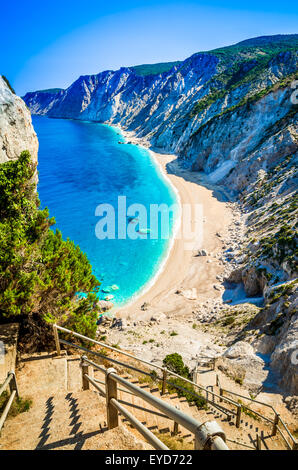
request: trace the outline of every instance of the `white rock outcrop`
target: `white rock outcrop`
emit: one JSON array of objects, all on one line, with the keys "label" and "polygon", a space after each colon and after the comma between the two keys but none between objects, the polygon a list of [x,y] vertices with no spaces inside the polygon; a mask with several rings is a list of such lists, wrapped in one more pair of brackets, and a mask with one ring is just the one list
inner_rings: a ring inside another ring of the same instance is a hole
[{"label": "white rock outcrop", "polygon": [[23,100],[12,92],[5,80],[1,75],[0,78],[0,164],[8,161],[17,159],[20,155],[22,151],[27,150],[30,152],[33,161],[37,163],[38,142],[37,137],[32,125],[30,110],[27,107]]},{"label": "white rock outcrop", "polygon": [[255,355],[254,354],[254,350],[252,346],[248,343],[242,341],[238,341],[238,342],[234,344],[224,352],[224,356],[230,359],[242,358]]}]

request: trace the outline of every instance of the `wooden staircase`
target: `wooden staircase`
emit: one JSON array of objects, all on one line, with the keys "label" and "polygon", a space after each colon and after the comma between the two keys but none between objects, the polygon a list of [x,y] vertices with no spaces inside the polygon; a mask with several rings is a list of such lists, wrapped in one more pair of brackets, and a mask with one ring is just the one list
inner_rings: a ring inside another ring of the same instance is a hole
[{"label": "wooden staircase", "polygon": [[[24,398],[29,396],[34,402],[29,411],[7,419],[0,438],[0,450],[47,449],[109,449],[113,450],[130,449],[147,449],[151,448],[125,418],[121,417],[121,426],[111,430],[107,430],[106,401],[90,383],[90,390],[82,391],[82,373],[79,356],[56,355],[46,353],[22,357],[16,372],[20,396]],[[231,420],[228,416],[209,403],[207,409],[200,409],[175,393],[166,393],[162,395],[158,387],[149,383],[144,383],[141,376],[134,376],[118,371],[119,375],[143,389],[175,406],[201,423],[215,419],[226,434],[229,449],[255,449],[257,433],[261,436],[262,449],[285,449],[279,438],[271,436],[271,427],[243,414],[240,428],[236,428],[234,415]],[[177,449],[193,448],[193,434],[181,426],[177,429],[174,422],[145,401],[119,386],[118,391],[118,401],[162,440],[164,434],[175,434],[177,442]],[[94,379],[105,382],[105,375],[100,370],[94,370]]]},{"label": "wooden staircase", "polygon": [[[207,410],[197,408],[195,404],[190,404],[184,397],[180,397],[175,393],[166,393],[162,396],[159,388],[142,382],[137,379],[133,379],[131,375],[123,374],[119,374],[128,380],[143,389],[179,408],[180,410],[193,417],[202,423],[211,420],[216,420],[227,435],[229,449],[235,450],[256,449],[257,441],[257,434],[261,436],[262,449],[279,450],[285,447],[278,436],[271,436],[271,427],[250,417],[243,414],[240,428],[236,428],[236,422],[235,418],[231,413],[230,417],[216,408],[209,404]],[[174,422],[165,416],[160,416],[158,411],[140,398],[133,395],[129,392],[126,392],[121,389],[117,391],[119,398],[127,409],[132,410],[136,417],[153,432],[162,433],[174,433]],[[181,448],[182,450],[184,443],[193,442],[193,435],[179,425],[177,438],[182,439]],[[104,383],[104,375],[99,371],[95,371],[94,377]]]},{"label": "wooden staircase", "polygon": [[23,357],[17,371],[18,386],[21,398],[30,397],[33,402],[32,407],[28,411],[6,420],[0,436],[0,450],[75,450],[101,450],[150,449],[149,445],[142,440],[137,438],[125,425],[116,429],[108,430],[106,426],[106,401],[93,390],[82,391],[81,372],[78,356],[68,356],[58,357],[46,353]]}]

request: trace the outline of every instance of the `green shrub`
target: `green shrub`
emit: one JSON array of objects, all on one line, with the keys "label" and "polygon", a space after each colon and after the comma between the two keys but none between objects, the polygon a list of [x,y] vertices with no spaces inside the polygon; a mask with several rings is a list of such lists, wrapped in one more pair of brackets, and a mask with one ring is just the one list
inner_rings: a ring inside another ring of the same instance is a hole
[{"label": "green shrub", "polygon": [[235,321],[235,317],[233,316],[229,316],[223,320],[222,325],[223,326],[227,326],[233,324]]},{"label": "green shrub", "polygon": [[185,377],[189,379],[190,375],[189,368],[185,365],[183,361],[182,356],[177,353],[173,353],[168,355],[163,359],[163,363],[166,368],[170,371],[171,371],[181,376]]},{"label": "green shrub", "polygon": [[243,379],[244,381],[243,377],[235,377],[235,382],[239,384],[239,385],[243,385]]},{"label": "green shrub", "polygon": [[193,444],[192,442],[188,442],[184,439],[178,435],[174,436],[169,433],[164,433],[156,431],[154,432],[153,432],[157,438],[163,442],[170,450],[193,450]]},{"label": "green shrub", "polygon": [[[167,388],[170,393],[176,392],[179,397],[184,397],[190,403],[194,403],[200,409],[207,409],[207,403],[205,399],[201,394],[199,390],[195,388],[192,384],[186,382],[182,379],[176,378],[169,378],[169,382],[174,385],[167,384]],[[181,388],[176,388],[180,386]],[[185,390],[180,389],[182,388]]]},{"label": "green shrub", "polygon": [[10,90],[13,94],[16,94],[14,89],[12,87],[9,81],[6,77],[7,76],[2,75],[2,78],[5,82]]},{"label": "green shrub", "polygon": [[[9,411],[8,417],[12,417],[16,416],[21,413],[26,412],[29,410],[32,405],[32,400],[28,398],[17,397],[14,400]],[[0,416],[1,416],[4,410],[6,405],[9,398],[9,394],[6,390],[5,392],[3,392],[0,398]]]},{"label": "green shrub", "polygon": [[[172,377],[167,380],[171,383],[167,385],[167,390],[171,393],[176,392],[179,397],[185,397],[187,401],[191,403],[195,403],[198,408],[206,408],[207,401],[201,396],[200,392],[191,384],[185,381],[181,378]],[[191,375],[188,367],[184,363],[181,355],[177,353],[173,353],[166,356],[163,361],[163,364],[168,370],[188,379],[190,379]],[[178,387],[185,389],[183,390],[176,387]]]},{"label": "green shrub", "polygon": [[58,322],[82,334],[93,337],[96,332],[96,322],[98,311],[96,293],[99,287],[99,282],[92,273],[92,268],[85,254],[69,239],[63,240],[60,231],[55,232],[49,228],[56,222],[53,218],[49,218],[48,209],[40,210],[35,180],[36,166],[32,162],[28,151],[23,151],[17,161],[10,161],[0,165],[0,322],[12,317],[18,317],[23,318],[37,316],[48,323]]}]

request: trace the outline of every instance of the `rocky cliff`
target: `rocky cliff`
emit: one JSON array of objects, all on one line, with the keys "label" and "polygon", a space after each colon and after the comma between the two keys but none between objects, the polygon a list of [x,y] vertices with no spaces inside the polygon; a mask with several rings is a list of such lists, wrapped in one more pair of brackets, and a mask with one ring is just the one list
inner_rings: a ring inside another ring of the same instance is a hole
[{"label": "rocky cliff", "polygon": [[291,284],[291,293],[287,286],[297,278],[297,158],[298,154],[297,115],[297,96],[292,88],[297,85],[298,35],[279,35],[248,40],[229,47],[195,54],[183,62],[170,64],[151,74],[145,73],[143,68],[122,68],[116,71],[106,71],[96,75],[82,76],[67,89],[27,93],[24,99],[32,112],[53,117],[82,119],[117,124],[125,129],[134,131],[138,137],[146,137],[154,147],[176,154],[182,165],[204,173],[209,182],[226,186],[232,197],[241,202],[247,229],[247,235],[239,252],[235,254],[239,268],[230,275],[230,281],[243,283],[248,296],[265,295],[265,307],[248,328],[257,330],[256,348],[272,355],[272,364],[283,376],[283,385],[293,392],[298,390],[297,378],[290,354],[297,349],[297,310],[292,308],[296,301],[296,284]]},{"label": "rocky cliff", "polygon": [[38,142],[37,137],[34,131],[31,120],[31,115],[29,110],[21,98],[16,95],[5,78],[0,76],[0,155],[0,164],[10,160],[16,160],[20,155],[23,150],[29,150],[30,153],[34,162],[37,162]]},{"label": "rocky cliff", "polygon": [[[0,140],[1,144],[0,157],[0,324],[14,322],[19,323],[20,327],[18,349],[24,351],[48,350],[54,347],[51,323],[58,322],[86,335],[94,336],[96,331],[96,321],[99,309],[94,291],[99,288],[99,282],[92,273],[92,268],[85,254],[69,239],[64,241],[60,231],[50,229],[55,223],[55,219],[51,217],[47,208],[41,209],[37,191],[37,161],[38,141],[32,125],[30,112],[23,100],[15,95],[6,78],[0,76]],[[75,293],[80,292],[85,294],[80,300]]]}]

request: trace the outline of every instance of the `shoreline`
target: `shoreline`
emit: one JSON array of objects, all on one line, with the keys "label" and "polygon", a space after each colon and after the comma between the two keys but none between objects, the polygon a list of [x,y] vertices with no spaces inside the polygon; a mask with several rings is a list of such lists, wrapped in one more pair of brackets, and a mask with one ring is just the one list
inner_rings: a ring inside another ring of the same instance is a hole
[{"label": "shoreline", "polygon": [[[169,240],[169,244],[162,260],[157,270],[153,276],[126,304],[112,307],[112,311],[116,311],[122,313],[126,310],[131,308],[148,294],[151,298],[150,293],[161,276],[162,276],[174,248],[177,234],[179,231],[181,226],[182,212],[182,208],[181,199],[179,191],[175,185],[171,180],[165,168],[162,164],[158,157],[160,155],[149,148],[149,143],[142,139],[137,139],[133,134],[133,132],[125,131],[118,126],[110,125],[119,131],[126,142],[125,146],[132,144],[147,150],[151,158],[161,174],[161,176],[170,187],[175,194],[176,198],[176,202],[179,207],[179,212],[177,215],[173,225],[172,234]],[[166,155],[168,157],[176,158],[176,156]]]},{"label": "shoreline", "polygon": [[[165,258],[152,280],[127,304],[113,308],[117,315],[126,318],[145,318],[156,310],[171,311],[176,308],[180,310],[178,298],[183,297],[176,294],[181,289],[194,289],[208,298],[218,298],[220,292],[210,289],[209,283],[216,282],[216,275],[222,273],[224,267],[214,258],[212,263],[204,257],[196,257],[198,249],[204,248],[215,257],[214,250],[221,251],[222,243],[216,232],[225,233],[227,228],[230,224],[232,217],[231,211],[224,202],[218,200],[214,195],[214,189],[203,186],[199,180],[200,176],[188,170],[181,169],[177,161],[177,156],[170,154],[163,154],[152,150],[149,142],[144,139],[137,138],[132,131],[125,131],[119,126],[111,126],[120,131],[126,142],[143,147],[148,150],[152,158],[161,171],[163,177],[170,184],[176,195],[180,207],[178,232],[181,227],[183,212],[182,208],[185,204],[190,207],[192,212],[191,223],[193,228],[196,221],[193,217],[195,205],[200,203],[203,208],[203,242],[192,250],[185,250],[185,244],[188,240],[182,236],[177,238],[177,231],[173,231],[172,241]],[[143,304],[148,304],[149,308],[142,308]],[[187,302],[192,302],[183,298]]]}]

